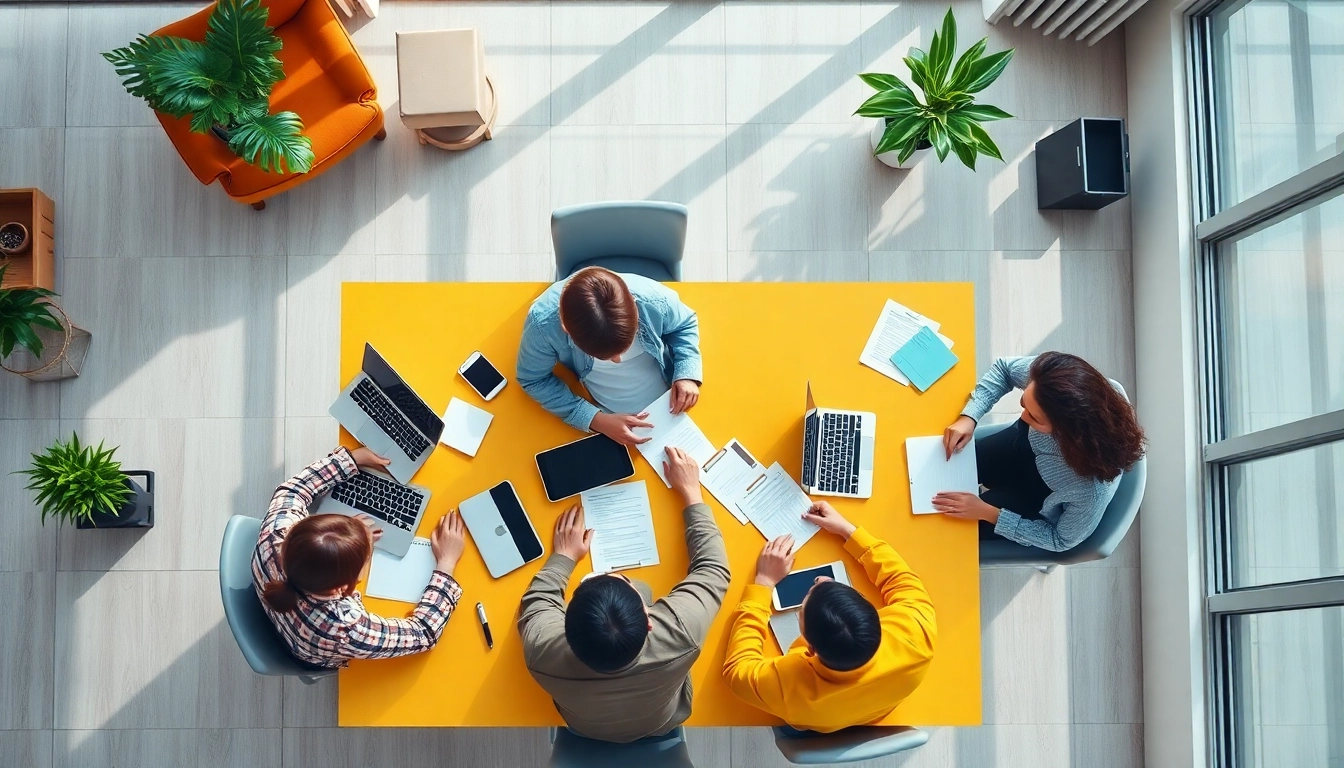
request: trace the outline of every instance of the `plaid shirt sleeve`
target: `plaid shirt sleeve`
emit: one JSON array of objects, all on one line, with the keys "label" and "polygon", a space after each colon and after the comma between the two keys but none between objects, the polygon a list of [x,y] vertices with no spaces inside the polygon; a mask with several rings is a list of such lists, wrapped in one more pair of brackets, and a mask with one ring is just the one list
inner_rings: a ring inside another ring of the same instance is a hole
[{"label": "plaid shirt sleeve", "polygon": [[433,647],[462,597],[462,589],[454,578],[446,573],[436,570],[415,609],[409,617],[404,619],[383,618],[365,611],[348,627],[340,652],[350,658],[371,659],[389,658],[422,652]]}]

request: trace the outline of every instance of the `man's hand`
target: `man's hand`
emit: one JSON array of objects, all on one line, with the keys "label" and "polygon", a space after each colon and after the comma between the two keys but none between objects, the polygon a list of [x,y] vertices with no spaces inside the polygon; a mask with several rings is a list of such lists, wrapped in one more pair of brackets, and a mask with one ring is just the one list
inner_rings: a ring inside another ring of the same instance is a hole
[{"label": "man's hand", "polygon": [[594,531],[584,529],[585,520],[581,505],[576,504],[560,515],[556,522],[553,543],[553,552],[567,557],[576,562],[582,559],[589,551]]},{"label": "man's hand", "polygon": [[361,446],[350,452],[352,458],[358,466],[369,468],[381,469],[390,464],[390,459],[379,456],[365,447]]},{"label": "man's hand", "polygon": [[465,549],[465,529],[463,521],[459,513],[455,509],[441,518],[431,534],[431,549],[436,561],[436,569],[451,575]]},{"label": "man's hand", "polygon": [[755,583],[771,589],[791,571],[794,558],[792,551],[794,542],[793,536],[786,534],[767,543],[758,559],[756,572]]},{"label": "man's hand", "polygon": [[611,414],[600,412],[590,421],[590,429],[605,435],[623,445],[637,445],[650,441],[650,437],[639,437],[632,432],[632,428],[652,428],[653,425],[644,420],[648,415],[647,411],[637,415],[619,414]]},{"label": "man's hand", "polygon": [[675,415],[688,411],[696,405],[699,397],[699,386],[696,382],[686,379],[681,379],[673,382],[671,389],[670,406],[670,412]]},{"label": "man's hand", "polygon": [[933,497],[932,503],[935,510],[951,517],[967,520],[983,520],[992,524],[996,524],[1001,510],[984,501],[975,494],[964,492],[940,492]]},{"label": "man's hand", "polygon": [[369,531],[373,542],[377,542],[383,536],[383,531],[373,517],[365,513],[359,513],[354,516],[354,518],[364,524]]},{"label": "man's hand", "polygon": [[803,515],[803,519],[816,525],[823,530],[836,535],[847,541],[857,528],[837,512],[830,504],[824,501],[813,502],[812,507]]},{"label": "man's hand", "polygon": [[954,453],[958,453],[972,441],[976,425],[976,421],[969,416],[961,415],[945,430],[943,442],[945,449],[946,458],[949,460]]},{"label": "man's hand", "polygon": [[682,449],[669,445],[665,450],[667,458],[663,463],[664,474],[673,489],[681,499],[684,507],[703,502],[699,477],[700,468],[695,459]]}]

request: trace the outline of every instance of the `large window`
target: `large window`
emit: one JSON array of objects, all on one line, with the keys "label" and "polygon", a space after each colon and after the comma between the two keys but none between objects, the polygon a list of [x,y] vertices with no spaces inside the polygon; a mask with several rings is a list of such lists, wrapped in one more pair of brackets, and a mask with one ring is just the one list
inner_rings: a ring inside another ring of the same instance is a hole
[{"label": "large window", "polygon": [[1216,765],[1243,768],[1316,766],[1344,768],[1344,195],[1344,0],[1213,0],[1191,14],[1199,257],[1202,315],[1206,489],[1207,609],[1211,753]]}]

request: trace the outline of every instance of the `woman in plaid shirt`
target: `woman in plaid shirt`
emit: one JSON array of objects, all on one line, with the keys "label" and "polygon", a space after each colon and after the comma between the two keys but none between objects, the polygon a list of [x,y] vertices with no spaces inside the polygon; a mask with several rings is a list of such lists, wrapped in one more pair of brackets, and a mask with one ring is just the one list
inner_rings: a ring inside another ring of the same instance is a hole
[{"label": "woman in plaid shirt", "polygon": [[317,497],[358,472],[358,466],[383,467],[389,461],[362,447],[351,452],[342,446],[278,487],[263,523],[253,561],[254,584],[262,598],[263,607],[296,659],[322,667],[344,667],[350,659],[390,658],[422,652],[434,647],[463,592],[452,574],[465,548],[464,524],[456,511],[442,517],[430,539],[437,566],[414,612],[406,619],[388,619],[368,613],[355,586],[367,576],[375,541],[381,534],[369,516],[354,518],[333,514],[310,515],[309,508]]}]

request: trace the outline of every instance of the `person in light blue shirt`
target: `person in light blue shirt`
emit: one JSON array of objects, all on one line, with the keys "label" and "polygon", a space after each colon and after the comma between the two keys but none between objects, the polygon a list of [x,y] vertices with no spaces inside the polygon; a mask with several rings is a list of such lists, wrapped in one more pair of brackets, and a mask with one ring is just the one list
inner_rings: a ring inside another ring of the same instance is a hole
[{"label": "person in light blue shirt", "polygon": [[982,493],[944,492],[933,497],[933,508],[953,517],[980,522],[981,538],[999,538],[1052,551],[1064,551],[1078,545],[1094,531],[1116,489],[1122,472],[1132,467],[1144,453],[1144,433],[1122,388],[1081,358],[1066,353],[1046,352],[1036,357],[998,358],[976,387],[961,415],[945,430],[944,443],[948,458],[972,442],[976,424],[999,399],[1015,388],[1023,389],[1021,418],[1010,427],[984,439],[973,439],[980,484],[986,489]]},{"label": "person in light blue shirt", "polygon": [[[633,434],[632,428],[649,427],[644,409],[671,389],[670,412],[686,412],[698,402],[702,373],[697,316],[671,289],[653,280],[631,274],[618,274],[599,267],[589,267],[550,287],[532,304],[525,321],[517,362],[518,383],[541,406],[576,429],[603,433],[626,446],[648,441]],[[558,362],[577,375],[598,406],[577,395],[553,370]]]}]

